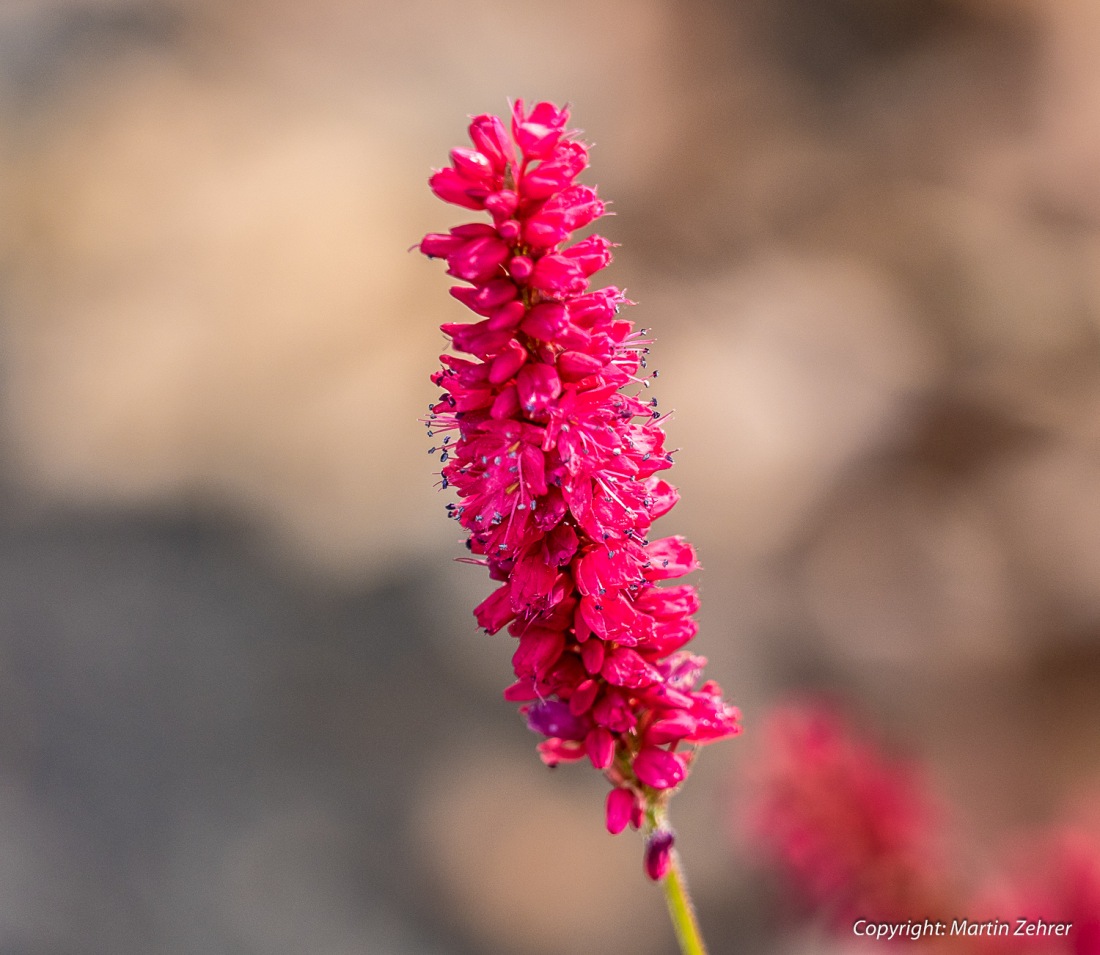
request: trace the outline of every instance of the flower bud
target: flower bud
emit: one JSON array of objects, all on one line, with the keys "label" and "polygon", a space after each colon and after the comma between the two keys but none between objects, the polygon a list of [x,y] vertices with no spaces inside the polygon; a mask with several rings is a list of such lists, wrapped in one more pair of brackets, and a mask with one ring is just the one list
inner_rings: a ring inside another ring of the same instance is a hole
[{"label": "flower bud", "polygon": [[612,789],[608,794],[606,802],[606,826],[609,832],[614,835],[623,831],[629,823],[636,798],[633,792],[624,788],[618,787]]},{"label": "flower bud", "polygon": [[509,272],[516,281],[522,284],[528,281],[534,269],[534,265],[529,257],[522,255],[517,255],[512,257],[508,267]]},{"label": "flower bud", "polygon": [[655,882],[663,879],[671,869],[674,837],[670,831],[663,829],[659,829],[649,836],[646,842],[644,861],[644,868],[647,876]]}]

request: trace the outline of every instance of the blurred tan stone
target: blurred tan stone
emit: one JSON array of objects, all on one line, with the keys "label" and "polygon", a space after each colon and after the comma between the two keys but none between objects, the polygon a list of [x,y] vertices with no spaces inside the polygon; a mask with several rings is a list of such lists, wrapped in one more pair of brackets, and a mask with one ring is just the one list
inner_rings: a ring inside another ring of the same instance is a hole
[{"label": "blurred tan stone", "polygon": [[642,842],[631,830],[613,838],[604,830],[602,803],[596,787],[566,789],[558,776],[569,771],[569,766],[552,773],[532,759],[524,761],[495,758],[482,750],[435,768],[426,788],[417,795],[411,824],[420,849],[420,864],[439,896],[442,913],[462,926],[463,932],[477,946],[530,955],[555,955],[580,949],[612,955],[663,951],[672,941],[660,889],[646,880],[641,868]]},{"label": "blurred tan stone", "polygon": [[1063,360],[1087,344],[1085,311],[1082,307],[1085,275],[1079,253],[1073,242],[1038,219],[1011,208],[1005,209],[962,194],[927,195],[928,204],[938,214],[946,247],[959,270],[958,299],[954,302],[963,354],[987,362],[1032,360],[1043,366],[1053,360]]},{"label": "blurred tan stone", "polygon": [[873,681],[883,664],[931,673],[952,673],[960,667],[996,668],[1017,660],[1025,624],[1004,546],[995,517],[976,493],[947,493],[943,487],[924,487],[918,479],[899,485],[884,480],[871,487],[857,485],[858,496],[832,511],[807,556],[804,595],[815,622],[849,669],[863,671]]},{"label": "blurred tan stone", "polygon": [[[669,431],[684,450],[677,469],[679,480],[695,488],[678,511],[703,528],[723,528],[725,548],[760,557],[788,546],[843,473],[877,448],[888,446],[904,423],[911,404],[932,386],[939,371],[935,348],[915,323],[911,304],[888,276],[852,259],[777,253],[764,255],[723,279],[694,291],[693,324],[684,330],[655,318],[659,340],[656,360],[665,373],[659,388],[676,413]],[[654,312],[673,313],[675,298]]]},{"label": "blurred tan stone", "polygon": [[992,476],[989,489],[1009,537],[1014,561],[1033,586],[1036,600],[1030,628],[1036,647],[1054,641],[1087,639],[1097,646],[1100,627],[1100,461],[1095,449],[1087,452],[1063,444],[1040,448]]},{"label": "blurred tan stone", "polygon": [[1100,6],[1088,0],[1053,0],[1049,3],[1033,3],[1035,14],[1042,25],[1045,57],[1036,95],[1039,128],[1034,139],[1035,172],[1040,193],[1067,216],[1087,218],[1094,229],[1100,221],[1100,75],[1095,68],[1100,27]]},{"label": "blurred tan stone", "polygon": [[[426,521],[434,517],[425,437],[415,421],[434,392],[425,377],[440,339],[432,318],[413,324],[406,318],[425,281],[441,284],[426,263],[404,249],[416,237],[419,178],[407,177],[399,143],[384,143],[346,116],[266,101],[248,89],[221,89],[217,97],[177,71],[136,67],[111,86],[74,103],[58,138],[23,158],[22,233],[10,295],[9,347],[13,357],[6,422],[27,480],[42,493],[102,503],[220,497],[298,540],[322,560],[381,560],[433,535]],[[421,466],[425,480],[410,490],[406,471],[391,467],[396,455]]]},{"label": "blurred tan stone", "polygon": [[218,862],[215,870],[199,871],[197,866],[178,875],[198,881],[216,897],[211,906],[246,946],[276,955],[294,955],[306,950],[322,955],[355,955],[363,952],[412,953],[413,947],[383,910],[365,907],[354,887],[355,873],[361,864],[351,849],[352,820],[315,802],[289,799],[280,805],[273,801],[235,831],[223,833],[221,843],[202,847]]}]

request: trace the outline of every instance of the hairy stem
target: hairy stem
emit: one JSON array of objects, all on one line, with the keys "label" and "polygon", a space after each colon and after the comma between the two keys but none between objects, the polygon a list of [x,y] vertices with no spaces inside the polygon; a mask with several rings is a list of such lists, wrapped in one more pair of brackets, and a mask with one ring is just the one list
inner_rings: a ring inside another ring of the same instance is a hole
[{"label": "hairy stem", "polygon": [[664,880],[665,895],[669,912],[682,955],[707,955],[706,947],[701,935],[678,855],[673,849],[671,867]]}]

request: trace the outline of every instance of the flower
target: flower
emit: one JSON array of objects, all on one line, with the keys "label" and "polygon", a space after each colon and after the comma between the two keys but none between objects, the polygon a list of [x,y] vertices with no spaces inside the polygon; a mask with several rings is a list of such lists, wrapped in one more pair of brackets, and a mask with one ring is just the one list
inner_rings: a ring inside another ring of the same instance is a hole
[{"label": "flower", "polygon": [[809,703],[781,707],[765,722],[752,802],[744,816],[754,840],[774,861],[806,905],[850,932],[853,917],[880,920],[948,916],[950,907],[944,904],[947,880],[938,845],[939,812],[914,767],[888,758],[870,741],[860,736],[838,713],[828,706]]},{"label": "flower", "polygon": [[645,871],[653,881],[659,881],[667,875],[672,865],[672,849],[674,841],[674,836],[669,830],[661,828],[657,830],[649,836],[646,842],[644,861]]},{"label": "flower", "polygon": [[[1077,955],[1100,955],[1100,838],[1075,819],[1032,835],[1015,846],[1001,872],[984,887],[968,908],[979,917],[1012,915],[1014,930],[1021,919],[1032,933],[982,939],[977,949],[983,955],[1010,955],[1014,952]],[[1052,926],[1071,926],[1054,930]]]},{"label": "flower", "polygon": [[[617,287],[591,288],[591,278],[611,261],[611,242],[595,234],[569,245],[573,234],[601,217],[607,208],[594,189],[575,181],[588,164],[588,148],[568,126],[568,110],[543,101],[530,108],[516,101],[509,130],[498,116],[476,116],[468,127],[472,146],[451,150],[451,165],[432,174],[429,186],[443,200],[488,214],[489,219],[425,236],[419,250],[446,261],[448,274],[461,281],[450,293],[478,316],[477,322],[442,325],[453,347],[432,379],[444,392],[428,413],[430,434],[445,434],[440,447],[442,487],[454,487],[459,500],[447,508],[468,535],[467,547],[500,586],[474,610],[479,625],[492,634],[506,627],[518,643],[512,659],[516,680],[503,694],[521,706],[530,729],[546,738],[537,747],[546,764],[587,759],[612,782],[606,821],[611,833],[642,826],[686,776],[697,746],[739,733],[738,714],[713,682],[699,682],[705,659],[681,651],[695,634],[698,593],[690,584],[664,585],[699,568],[695,552],[682,537],[650,538],[651,524],[674,506],[679,494],[658,475],[672,465],[656,401],[640,397],[651,376],[641,377],[650,340],[619,314],[628,301]],[[645,869],[657,880],[665,873],[671,834],[652,839]]]}]

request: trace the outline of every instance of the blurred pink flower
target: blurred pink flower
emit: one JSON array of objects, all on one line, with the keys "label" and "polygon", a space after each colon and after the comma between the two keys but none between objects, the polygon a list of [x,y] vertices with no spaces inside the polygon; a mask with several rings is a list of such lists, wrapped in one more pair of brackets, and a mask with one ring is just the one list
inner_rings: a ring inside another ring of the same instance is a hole
[{"label": "blurred pink flower", "polygon": [[[430,410],[429,432],[446,434],[440,447],[443,487],[455,487],[459,500],[448,510],[468,534],[467,547],[500,586],[475,609],[478,623],[491,633],[506,627],[519,643],[512,659],[516,680],[504,696],[523,705],[529,728],[548,738],[538,748],[548,765],[587,757],[614,785],[606,819],[610,832],[644,823],[644,811],[685,779],[696,746],[738,733],[738,714],[712,682],[699,683],[703,659],[679,651],[696,633],[697,592],[689,585],[660,586],[660,582],[682,577],[700,566],[690,545],[680,537],[649,539],[651,523],[674,507],[678,492],[657,475],[672,466],[656,402],[639,396],[649,340],[618,314],[627,299],[614,287],[591,290],[589,279],[611,261],[611,243],[596,234],[567,247],[571,234],[602,216],[606,208],[593,189],[573,181],[587,166],[587,146],[567,129],[568,111],[548,103],[514,103],[510,137],[500,117],[476,116],[468,129],[474,147],[451,150],[452,165],[433,174],[429,183],[440,199],[489,214],[492,223],[467,224],[422,239],[421,252],[447,260],[447,273],[467,283],[450,291],[481,320],[442,326],[457,353],[441,355],[443,367],[432,379],[444,392]],[[672,842],[647,854],[646,872],[659,879]]]},{"label": "blurred pink flower", "polygon": [[[980,917],[1012,918],[1010,935],[983,939],[978,950],[989,955],[1019,952],[1076,955],[1100,955],[1100,840],[1086,830],[1067,826],[1041,837],[1031,839],[1030,843],[1016,851],[1003,872],[984,889],[969,908]],[[1035,935],[1015,934],[1017,918],[1034,927]],[[1060,933],[1049,926],[1070,926]]]},{"label": "blurred pink flower", "polygon": [[912,766],[889,760],[829,707],[813,705],[790,706],[773,713],[763,728],[760,760],[754,776],[755,789],[747,815],[751,837],[792,882],[805,904],[851,932],[852,918],[877,919],[935,918],[940,909],[943,873],[935,846],[938,815]]}]

